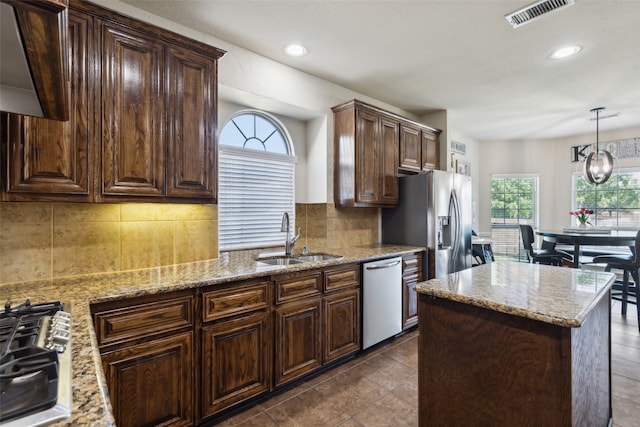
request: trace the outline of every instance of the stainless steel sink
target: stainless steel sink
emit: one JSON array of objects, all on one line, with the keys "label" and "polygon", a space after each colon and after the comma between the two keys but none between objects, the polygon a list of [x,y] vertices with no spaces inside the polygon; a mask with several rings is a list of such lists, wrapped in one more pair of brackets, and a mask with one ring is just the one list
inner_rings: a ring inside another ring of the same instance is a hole
[{"label": "stainless steel sink", "polygon": [[272,257],[274,258],[257,259],[258,264],[259,263],[271,265],[282,266],[290,265],[301,264],[308,261],[300,260],[296,258],[286,257]]},{"label": "stainless steel sink", "polygon": [[283,266],[300,264],[310,262],[315,262],[339,258],[342,256],[328,254],[324,253],[318,253],[316,254],[303,255],[293,256],[288,256],[284,255],[280,256],[273,256],[261,258],[257,258],[256,260],[259,264],[263,264],[279,266]]},{"label": "stainless steel sink", "polygon": [[335,259],[341,257],[339,256],[327,254],[311,254],[309,255],[301,255],[296,257],[297,260],[300,260],[304,262],[314,262]]}]

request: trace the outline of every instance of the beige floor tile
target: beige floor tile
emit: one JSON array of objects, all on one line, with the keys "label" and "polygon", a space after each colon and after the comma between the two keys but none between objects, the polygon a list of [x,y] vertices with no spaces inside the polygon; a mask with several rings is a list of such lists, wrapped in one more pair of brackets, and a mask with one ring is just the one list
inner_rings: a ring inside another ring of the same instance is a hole
[{"label": "beige floor tile", "polygon": [[259,404],[260,408],[265,411],[282,403],[293,398],[298,395],[309,389],[310,389],[310,385],[305,383],[301,384],[297,386],[283,391]]},{"label": "beige floor tile", "polygon": [[345,380],[346,376],[340,375],[318,385],[314,388],[321,393],[325,399],[333,404],[343,412],[351,416],[362,410],[384,395],[387,392],[374,384],[366,381],[362,381],[355,383],[350,383]]},{"label": "beige floor tile", "polygon": [[241,427],[271,427],[271,426],[275,427],[279,426],[264,412],[261,412],[260,414],[254,417],[248,419],[236,425],[236,426]]},{"label": "beige floor tile", "polygon": [[348,419],[348,415],[341,411],[325,399],[321,393],[314,389],[310,389],[266,411],[269,416],[281,427],[312,427],[316,426],[320,427],[335,426]]},{"label": "beige floor tile", "polygon": [[417,335],[383,352],[382,354],[408,367],[412,367],[417,369],[418,361],[418,353],[417,349],[418,339]]},{"label": "beige floor tile", "polygon": [[368,427],[418,427],[418,407],[411,405],[393,394],[389,393],[364,410],[354,416],[355,420]]},{"label": "beige floor tile", "polygon": [[640,424],[640,410],[637,402],[635,402],[619,397],[615,397],[612,402],[613,410],[613,419],[615,424],[621,427],[638,427]]},{"label": "beige floor tile", "polygon": [[410,404],[418,408],[418,374],[410,378],[409,380],[402,383],[392,391],[393,394],[408,402]]},{"label": "beige floor tile", "polygon": [[384,355],[382,355],[370,359],[353,369],[361,369],[367,379],[374,382],[385,389],[391,391],[403,382],[407,380],[417,372],[417,367],[408,367]]},{"label": "beige floor tile", "polygon": [[354,419],[352,418],[351,418],[346,421],[338,425],[340,427],[365,427],[365,426]]},{"label": "beige floor tile", "polygon": [[216,424],[216,426],[221,427],[228,427],[235,426],[261,414],[265,414],[262,408],[257,405],[255,405],[249,408],[248,408],[240,413],[225,419],[222,421]]}]

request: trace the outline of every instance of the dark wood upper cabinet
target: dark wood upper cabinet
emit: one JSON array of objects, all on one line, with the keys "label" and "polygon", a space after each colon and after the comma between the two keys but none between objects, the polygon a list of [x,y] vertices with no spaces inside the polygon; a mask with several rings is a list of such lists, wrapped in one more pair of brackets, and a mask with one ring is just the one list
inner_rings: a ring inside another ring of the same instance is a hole
[{"label": "dark wood upper cabinet", "polygon": [[334,159],[335,163],[334,174],[334,199],[337,206],[346,207],[358,207],[363,206],[372,207],[393,205],[397,203],[397,178],[399,122],[376,109],[354,100],[332,108],[334,115],[334,144],[335,150]]},{"label": "dark wood upper cabinet", "polygon": [[100,23],[99,39],[102,49],[101,53],[102,85],[102,135],[102,195],[134,195],[162,197],[164,192],[164,176],[163,169],[165,148],[163,126],[164,121],[163,114],[164,110],[162,85],[164,74],[162,69],[164,45],[153,37],[110,22]]},{"label": "dark wood upper cabinet", "polygon": [[423,129],[422,132],[422,170],[439,169],[439,137],[440,131],[429,129]]},{"label": "dark wood upper cabinet", "polygon": [[103,8],[90,2],[71,0],[69,6],[69,51],[67,56],[71,73],[67,100],[71,113],[67,123],[3,113],[1,122],[3,185],[2,200],[111,202],[137,201],[142,202],[215,203],[217,195],[217,61],[225,52],[216,48]]},{"label": "dark wood upper cabinet", "polygon": [[167,100],[168,128],[167,189],[167,197],[190,197],[215,199],[217,195],[216,180],[217,149],[214,143],[217,126],[217,116],[216,112],[217,98],[216,60],[206,55],[169,46],[166,59],[168,82]]},{"label": "dark wood upper cabinet", "polygon": [[352,100],[332,108],[334,115],[334,203],[340,207],[388,207],[396,205],[398,201],[398,170],[412,172],[438,168],[438,136],[440,131],[356,100]]},{"label": "dark wood upper cabinet", "polygon": [[421,171],[421,150],[422,152],[421,130],[417,127],[402,123],[400,127],[400,155],[399,168],[404,170]]},{"label": "dark wood upper cabinet", "polygon": [[2,133],[2,151],[7,163],[3,163],[3,168],[9,167],[3,175],[6,179],[3,199],[16,201],[25,200],[48,200],[91,201],[93,197],[93,167],[94,145],[90,142],[94,139],[92,133],[95,128],[94,99],[92,67],[93,40],[91,36],[91,26],[92,18],[71,10],[69,14],[68,39],[68,55],[72,78],[69,82],[71,96],[67,96],[70,112],[67,122],[14,114],[2,113],[1,119]]},{"label": "dark wood upper cabinet", "polygon": [[404,171],[417,172],[424,170],[438,169],[439,165],[438,157],[439,153],[438,145],[440,131],[421,125],[413,123],[402,122],[400,126],[400,156],[399,169]]},{"label": "dark wood upper cabinet", "polygon": [[70,76],[67,59],[67,8],[68,0],[3,0],[1,1],[13,7],[18,28],[38,100],[45,118],[65,121],[69,119],[72,108],[67,101],[69,92],[68,81]]}]

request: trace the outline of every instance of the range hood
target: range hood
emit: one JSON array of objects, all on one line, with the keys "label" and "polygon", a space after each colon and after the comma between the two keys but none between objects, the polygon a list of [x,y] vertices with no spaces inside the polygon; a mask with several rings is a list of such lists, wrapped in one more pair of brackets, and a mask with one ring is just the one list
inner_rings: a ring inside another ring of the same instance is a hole
[{"label": "range hood", "polygon": [[67,36],[67,0],[44,0],[32,1],[0,0],[0,111],[59,120],[68,120],[69,114],[68,91]]}]

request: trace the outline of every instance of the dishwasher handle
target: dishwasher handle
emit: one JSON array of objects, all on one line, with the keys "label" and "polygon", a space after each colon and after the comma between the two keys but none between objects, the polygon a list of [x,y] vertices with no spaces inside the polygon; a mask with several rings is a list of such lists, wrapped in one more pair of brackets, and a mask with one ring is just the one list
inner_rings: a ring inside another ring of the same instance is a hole
[{"label": "dishwasher handle", "polygon": [[368,270],[374,270],[388,268],[393,267],[397,265],[402,261],[400,259],[387,263],[383,264],[379,264],[367,265],[365,268]]}]

